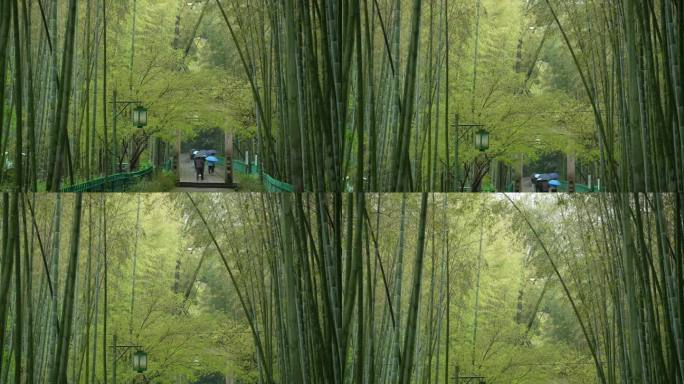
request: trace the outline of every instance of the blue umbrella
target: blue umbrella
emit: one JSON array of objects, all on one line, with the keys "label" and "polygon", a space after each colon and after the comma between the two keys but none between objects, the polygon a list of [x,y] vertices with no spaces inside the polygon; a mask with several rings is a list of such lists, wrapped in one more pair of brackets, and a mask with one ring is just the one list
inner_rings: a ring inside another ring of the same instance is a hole
[{"label": "blue umbrella", "polygon": [[548,182],[550,186],[554,186],[557,187],[561,185],[561,183],[557,180],[553,179],[555,180],[551,180]]},{"label": "blue umbrella", "polygon": [[208,156],[206,159],[206,161],[215,163],[219,161],[219,159],[217,157],[213,156]]},{"label": "blue umbrella", "polygon": [[553,172],[552,173],[548,173],[536,174],[533,175],[534,179],[538,181],[544,181],[558,179],[560,174]]}]

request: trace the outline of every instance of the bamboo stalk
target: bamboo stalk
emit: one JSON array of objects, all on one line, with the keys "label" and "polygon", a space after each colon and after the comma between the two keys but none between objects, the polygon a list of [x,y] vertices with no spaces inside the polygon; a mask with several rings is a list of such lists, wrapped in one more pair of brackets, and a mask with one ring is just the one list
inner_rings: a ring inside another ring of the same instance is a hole
[{"label": "bamboo stalk", "polygon": [[[21,55],[22,49],[20,31],[20,18],[18,8],[18,0],[12,0],[12,6],[13,26],[15,65],[15,82],[14,86],[16,101],[15,110],[16,114],[15,131],[15,188],[20,190],[24,187],[23,170],[23,130],[24,120],[23,109],[24,97],[23,99],[24,85],[22,71],[23,64]],[[18,356],[22,355],[19,352]]]},{"label": "bamboo stalk", "polygon": [[[4,343],[6,335],[6,330],[10,285],[14,260],[13,254],[14,250],[14,241],[15,237],[14,232],[19,229],[14,226],[8,225],[14,221],[13,214],[16,203],[15,196],[10,200],[9,194],[3,194],[3,245],[2,268],[2,279],[0,282],[0,376],[3,372],[4,354]],[[8,368],[5,372],[9,372]]]},{"label": "bamboo stalk", "polygon": [[418,317],[418,313],[422,275],[424,251],[427,210],[427,205],[428,197],[427,193],[421,193],[421,201],[420,216],[418,230],[418,238],[416,248],[416,256],[413,273],[413,279],[410,303],[409,304],[409,313],[407,321],[407,332],[404,342],[404,357],[401,364],[401,370],[400,383],[409,383],[411,380],[411,373],[413,369],[416,341],[416,332]]},{"label": "bamboo stalk", "polygon": [[56,369],[52,371],[54,376],[50,379],[57,383],[67,383],[67,368],[69,356],[69,346],[72,332],[74,308],[75,283],[78,265],[78,256],[80,243],[81,223],[82,197],[82,193],[76,193],[75,197],[74,212],[71,237],[70,254],[62,311],[63,327],[57,346],[57,353],[55,363]]}]

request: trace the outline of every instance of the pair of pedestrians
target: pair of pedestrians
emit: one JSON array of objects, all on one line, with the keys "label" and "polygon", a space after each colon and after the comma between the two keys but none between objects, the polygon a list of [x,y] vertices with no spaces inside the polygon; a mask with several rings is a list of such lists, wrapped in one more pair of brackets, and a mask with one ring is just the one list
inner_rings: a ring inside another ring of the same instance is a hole
[{"label": "pair of pedestrians", "polygon": [[208,168],[209,174],[215,174],[215,166],[219,159],[214,156],[207,156],[203,154],[198,151],[194,151],[192,156],[193,162],[194,167],[196,172],[196,181],[204,180],[204,174],[205,164],[208,164]]}]

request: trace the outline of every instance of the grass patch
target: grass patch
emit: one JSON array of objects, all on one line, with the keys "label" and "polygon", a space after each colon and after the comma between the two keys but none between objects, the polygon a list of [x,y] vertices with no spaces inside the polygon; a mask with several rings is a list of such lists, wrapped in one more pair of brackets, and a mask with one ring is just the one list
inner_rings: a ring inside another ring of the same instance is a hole
[{"label": "grass patch", "polygon": [[234,173],[234,181],[237,185],[236,191],[245,192],[264,192],[266,191],[264,186],[260,179],[258,174],[254,174]]},{"label": "grass patch", "polygon": [[173,190],[175,187],[175,174],[171,171],[161,171],[149,179],[144,179],[129,188],[126,192],[167,192]]}]

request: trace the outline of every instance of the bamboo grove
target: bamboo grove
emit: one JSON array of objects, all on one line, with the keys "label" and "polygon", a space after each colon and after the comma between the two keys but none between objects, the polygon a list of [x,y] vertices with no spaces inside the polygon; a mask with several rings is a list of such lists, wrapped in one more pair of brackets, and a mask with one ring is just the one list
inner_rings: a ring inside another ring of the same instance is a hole
[{"label": "bamboo grove", "polygon": [[[684,45],[681,38],[684,34],[684,7],[679,1],[634,1],[630,0],[589,2],[585,5],[570,6],[571,19],[563,25],[557,15],[566,8],[546,0],[571,52],[594,111],[601,152],[601,167],[613,191],[634,191],[667,192],[682,191],[682,155],[683,151],[682,130],[684,118],[684,90],[682,86],[684,53]],[[576,38],[568,37],[573,32]]]},{"label": "bamboo grove", "polygon": [[[259,142],[268,168],[292,181],[296,190],[342,191],[346,182],[357,191],[414,191],[461,190],[468,179],[474,191],[497,155],[487,154],[466,160],[459,152],[470,147],[466,139],[448,128],[459,125],[459,115],[467,119],[486,120],[479,108],[478,69],[481,8],[480,0],[466,4],[442,1],[358,1],[343,2],[327,1],[314,4],[294,1],[274,3],[263,1],[246,11],[217,2],[251,83],[259,119]],[[526,3],[526,12],[542,3],[549,14],[548,31],[557,26],[579,72],[593,118],[600,155],[600,174],[609,191],[681,191],[682,143],[682,60],[684,52],[680,37],[684,34],[681,5],[676,1],[595,1],[572,3],[548,1]],[[454,81],[473,85],[469,97],[463,97],[461,88],[452,88]],[[473,67],[462,68],[465,56],[473,57]],[[463,39],[469,41],[475,55],[467,55]],[[524,81],[526,85],[537,64],[533,61]],[[463,28],[471,32],[469,36],[452,37]],[[251,17],[261,21],[250,26],[244,22]],[[251,31],[248,35],[238,36],[235,29]],[[524,65],[519,58],[515,63],[517,70]],[[461,16],[464,12],[471,16],[464,20]],[[457,54],[457,64],[449,61]],[[401,18],[410,19],[405,26]]]},{"label": "bamboo grove", "polygon": [[[529,0],[511,4],[485,0],[459,1],[434,0],[276,1],[93,1],[3,0],[0,6],[0,129],[0,182],[9,189],[57,191],[65,185],[138,167],[147,161],[156,166],[177,156],[172,146],[180,136],[191,138],[216,127],[235,134],[258,154],[263,171],[301,191],[477,191],[489,184],[502,191],[521,177],[521,163],[556,151],[585,165],[584,172],[601,178],[607,191],[674,191],[682,189],[682,43],[682,7],[677,0],[597,0],[575,3],[547,0]],[[142,129],[121,126],[126,107],[121,100],[144,101],[150,108],[150,126]],[[473,125],[483,125],[491,132],[491,146],[483,154],[473,147]]]},{"label": "bamboo grove", "polygon": [[[493,157],[470,155],[469,160],[459,160],[459,141],[465,141],[460,150],[470,150],[470,136],[454,132],[459,109],[470,118],[481,118],[481,111],[475,112],[475,91],[477,75],[478,45],[476,40],[472,81],[472,108],[454,108],[453,80],[450,76],[451,56],[468,55],[464,40],[479,34],[480,2],[457,4],[446,1],[373,1],[278,2],[262,1],[247,7],[216,2],[238,51],[251,85],[257,109],[258,141],[266,168],[292,183],[297,191],[412,191],[463,190],[469,181],[468,189],[478,190]],[[452,70],[451,74],[469,78],[471,69]],[[456,33],[464,39],[457,42],[450,41]],[[250,25],[246,20],[255,20],[259,22]],[[470,79],[461,83],[470,85]]]},{"label": "bamboo grove", "polygon": [[[83,57],[88,59],[81,67],[76,44],[81,6],[78,1],[67,1],[64,10],[55,2],[3,1],[0,24],[0,70],[0,91],[3,101],[0,105],[0,122],[2,126],[2,164],[12,163],[12,167],[3,166],[0,179],[23,190],[39,190],[57,191],[65,180],[71,183],[82,175],[87,177],[107,170],[95,147],[95,127],[98,101],[89,92],[94,81],[94,93],[97,94],[97,53],[100,46],[100,34],[95,35],[93,15],[97,14],[97,25],[101,25],[104,13],[103,8],[94,2],[89,2],[83,11],[86,15],[85,28],[87,37],[83,43]],[[83,146],[84,154],[80,150],[79,143]],[[82,84],[87,90],[79,90]]]},{"label": "bamboo grove", "polygon": [[[185,44],[173,22],[180,13],[165,12],[166,20],[160,25],[160,13],[168,4],[157,2],[144,3],[107,1],[2,1],[0,8],[0,92],[1,158],[0,181],[6,190],[16,187],[26,191],[59,191],[62,187],[98,177],[136,169],[149,162],[158,167],[171,156],[170,148],[180,127],[189,128],[194,117],[187,111],[204,114],[203,121],[211,127],[217,126],[210,107],[204,91],[195,89],[206,84],[206,75],[189,74],[183,60],[177,57]],[[143,102],[154,110],[151,124],[141,130],[125,124],[131,107]],[[194,93],[187,92],[188,87],[194,89]]]},{"label": "bamboo grove", "polygon": [[450,383],[476,373],[491,382],[514,380],[533,382],[561,379],[571,382],[626,383],[683,383],[682,373],[682,219],[680,203],[670,195],[509,196],[420,194],[392,195],[337,194],[139,195],[133,199],[118,195],[50,195],[3,194],[2,255],[0,274],[0,383],[91,383],[133,379],[120,345],[141,345],[151,354],[147,379],[175,382],[213,372],[227,372],[239,381],[259,383]]},{"label": "bamboo grove", "polygon": [[[682,227],[681,202],[677,194],[603,194],[592,198],[573,199],[580,225],[584,228],[575,239],[567,230],[558,230],[557,237],[564,246],[565,257],[554,256],[551,247],[542,247],[573,306],[577,318],[581,325],[595,364],[598,382],[605,383],[631,382],[648,383],[684,382],[682,371],[682,294],[683,290],[682,269],[684,265],[681,239]],[[538,230],[527,215],[515,207],[532,233],[530,237],[538,241],[543,241]],[[572,258],[564,277],[557,265]],[[571,284],[576,284],[577,293],[571,293]]]}]

